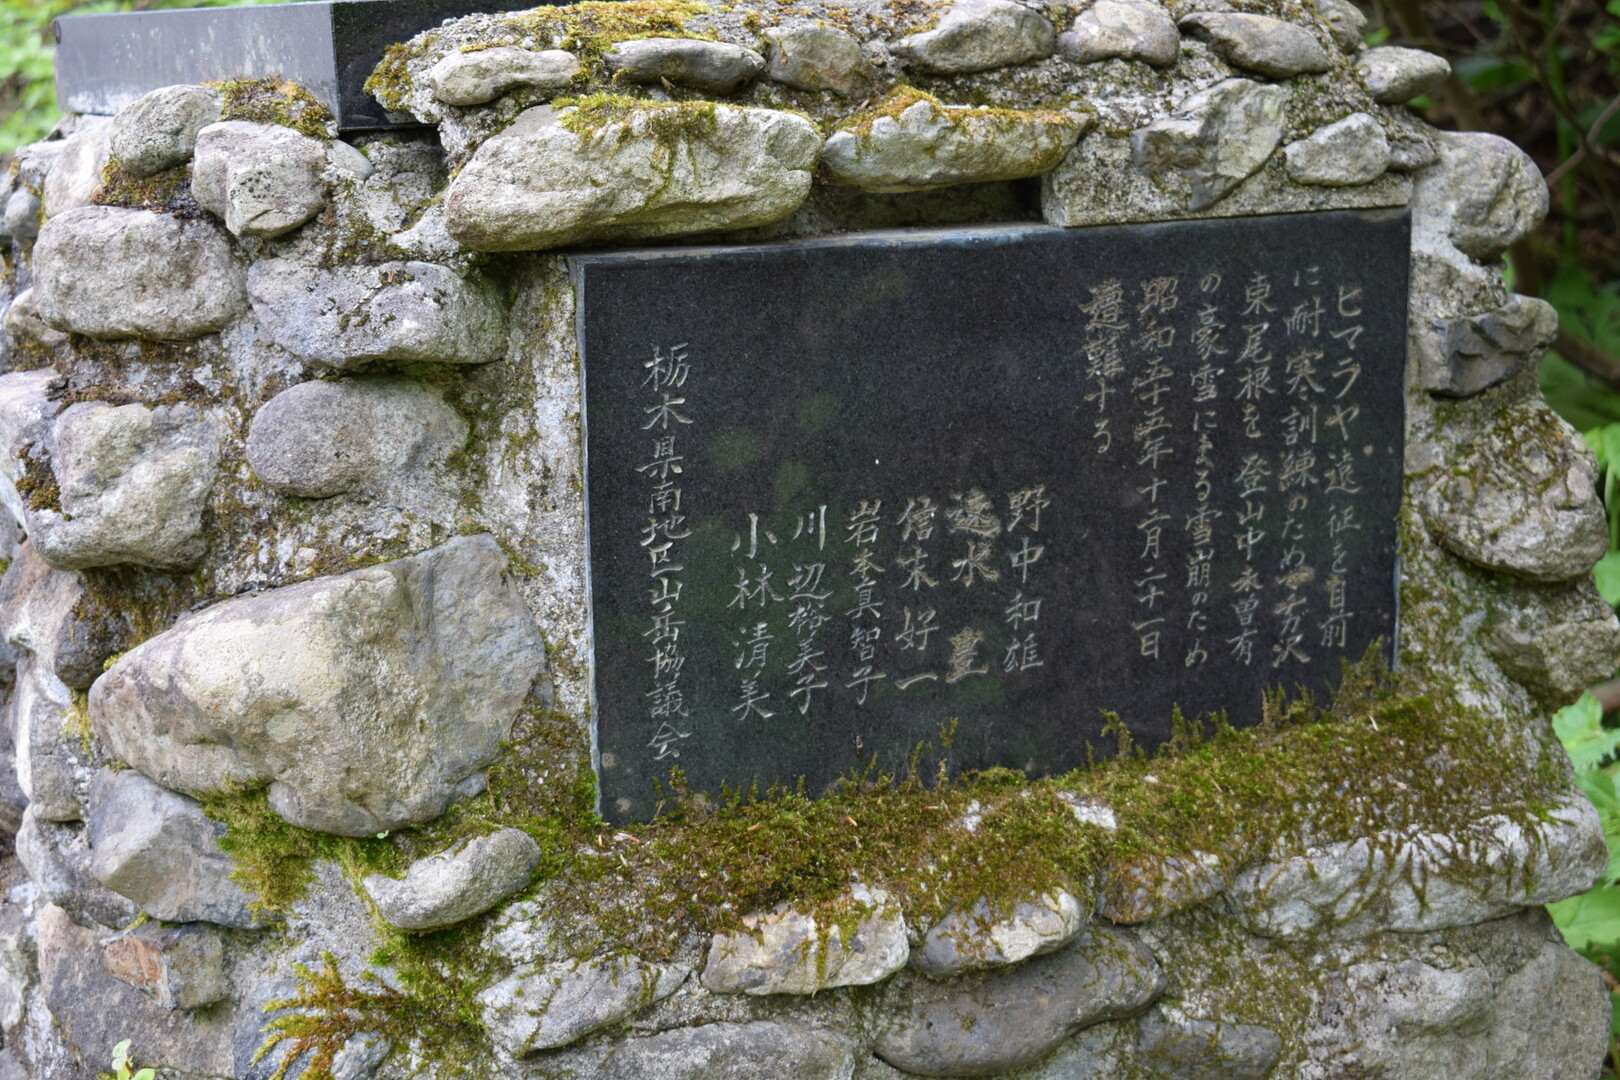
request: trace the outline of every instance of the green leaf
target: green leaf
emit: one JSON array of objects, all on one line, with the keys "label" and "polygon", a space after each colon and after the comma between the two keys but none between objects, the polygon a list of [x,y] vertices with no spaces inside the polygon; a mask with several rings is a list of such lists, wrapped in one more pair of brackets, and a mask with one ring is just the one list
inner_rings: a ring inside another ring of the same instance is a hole
[{"label": "green leaf", "polygon": [[1620,942],[1620,887],[1600,886],[1584,894],[1549,905],[1548,910],[1569,946],[1579,951],[1596,946],[1609,946]]},{"label": "green leaf", "polygon": [[1604,600],[1612,606],[1620,607],[1620,551],[1610,550],[1593,569],[1593,577],[1598,589]]},{"label": "green leaf", "polygon": [[1558,711],[1553,718],[1553,728],[1569,755],[1577,773],[1598,769],[1620,746],[1620,729],[1605,729],[1602,724],[1602,708],[1598,701],[1589,694],[1584,694],[1577,702]]}]

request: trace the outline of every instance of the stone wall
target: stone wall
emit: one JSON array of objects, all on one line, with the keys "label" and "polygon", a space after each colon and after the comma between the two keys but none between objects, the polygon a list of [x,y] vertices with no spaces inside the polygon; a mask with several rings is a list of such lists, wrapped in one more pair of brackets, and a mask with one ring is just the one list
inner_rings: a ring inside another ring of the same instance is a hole
[{"label": "stone wall", "polygon": [[[247,82],[157,90],[113,117],[65,116],[50,140],[20,150],[0,198],[8,247],[0,405],[6,570],[0,589],[8,699],[0,819],[16,850],[0,864],[0,1077],[94,1077],[120,1040],[163,1077],[899,1077],[1556,1080],[1596,1077],[1610,1012],[1598,972],[1565,948],[1540,906],[1586,889],[1608,861],[1595,815],[1574,788],[1545,716],[1616,665],[1620,628],[1586,573],[1608,545],[1590,454],[1538,397],[1535,368],[1556,327],[1550,307],[1504,288],[1500,255],[1545,212],[1546,190],[1529,158],[1496,136],[1434,132],[1401,106],[1447,74],[1435,56],[1361,44],[1361,16],[1344,0],[1094,0],[1041,6],[1008,0],[733,6],[637,0],[459,19],[399,46],[371,81],[383,104],[427,127],[341,142],[298,87]],[[599,823],[591,789],[579,372],[566,246],[702,239],[765,241],[879,227],[1013,220],[1065,226],[1405,204],[1414,218],[1401,668],[1392,680],[1360,672],[1332,708],[1273,702],[1266,724],[1040,782],[1009,773],[680,811],[634,835]]]}]

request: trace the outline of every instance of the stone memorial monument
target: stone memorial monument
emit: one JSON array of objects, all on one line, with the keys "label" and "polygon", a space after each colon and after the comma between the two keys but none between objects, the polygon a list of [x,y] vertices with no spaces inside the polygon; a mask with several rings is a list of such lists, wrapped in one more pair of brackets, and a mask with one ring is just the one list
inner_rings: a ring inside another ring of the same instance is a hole
[{"label": "stone memorial monument", "polygon": [[1543,178],[1505,139],[1430,129],[1403,105],[1449,73],[1434,55],[1362,44],[1363,18],[1347,0],[783,3],[634,0],[481,12],[417,0],[342,0],[294,7],[61,20],[61,121],[48,140],[19,149],[0,194],[6,265],[0,338],[0,655],[6,680],[0,764],[0,1079],[90,1080],[120,1045],[164,1080],[455,1077],[867,1080],[960,1076],[1031,1080],[1589,1080],[1607,1052],[1611,1006],[1598,970],[1565,947],[1542,907],[1587,889],[1609,863],[1603,835],[1547,720],[1620,658],[1620,626],[1588,576],[1609,543],[1591,455],[1539,398],[1535,368],[1557,328],[1550,306],[1506,290],[1500,256],[1546,212]]}]

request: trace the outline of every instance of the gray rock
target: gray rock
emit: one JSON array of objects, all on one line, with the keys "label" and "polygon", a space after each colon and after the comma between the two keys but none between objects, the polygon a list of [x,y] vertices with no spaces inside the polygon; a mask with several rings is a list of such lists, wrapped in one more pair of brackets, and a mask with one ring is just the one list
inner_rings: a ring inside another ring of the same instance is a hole
[{"label": "gray rock", "polygon": [[40,316],[52,328],[99,338],[190,339],[214,332],[247,311],[244,267],[227,236],[207,222],[109,206],[77,208],[50,220],[43,228],[33,251],[34,293]]},{"label": "gray rock", "polygon": [[1317,0],[1316,6],[1318,15],[1327,28],[1336,45],[1344,52],[1353,54],[1360,49],[1367,21],[1365,14],[1350,0]]},{"label": "gray rock", "polygon": [[1001,917],[994,917],[987,903],[981,899],[970,912],[951,912],[925,933],[921,948],[911,951],[910,966],[931,977],[948,978],[976,969],[1006,966],[1064,947],[1081,934],[1088,924],[1086,913],[1079,901],[1065,889],[1027,901],[1021,901]]},{"label": "gray rock", "polygon": [[225,601],[188,617],[127,653],[91,688],[91,723],[116,755],[170,788],[197,795],[268,781],[270,806],[290,823],[320,831],[359,837],[433,819],[452,801],[482,788],[482,768],[495,758],[544,662],[543,646],[493,537],[461,536],[418,555]]},{"label": "gray rock", "polygon": [[[1493,1016],[1493,974],[1473,959],[1436,958],[1437,967],[1419,960],[1390,961],[1378,960],[1354,964],[1323,979],[1318,1007],[1304,1036],[1315,1057],[1331,1059],[1351,1075],[1403,1074],[1409,1065],[1429,1066],[1429,1075],[1476,1077],[1555,1075],[1531,1073],[1487,1073],[1484,1068],[1489,1051],[1486,1030]],[[1512,1027],[1524,1021],[1516,1016]]]},{"label": "gray rock", "polygon": [[718,993],[777,994],[812,994],[826,988],[877,983],[905,966],[909,952],[905,921],[897,903],[884,891],[857,885],[839,901],[839,910],[831,925],[823,927],[816,917],[783,907],[772,913],[745,917],[743,931],[714,934],[701,980],[705,988]]},{"label": "gray rock", "polygon": [[401,481],[417,481],[466,443],[467,423],[435,392],[413,380],[391,377],[364,377],[332,381],[314,381],[298,384],[272,398],[254,414],[246,445],[247,460],[260,480],[277,491],[297,497],[322,498],[371,487],[385,487]]},{"label": "gray rock", "polygon": [[0,374],[0,482],[0,501],[11,521],[20,526],[25,523],[25,511],[17,486],[23,475],[23,456],[31,446],[42,444],[48,439],[52,421],[61,407],[51,396],[51,386],[60,377],[53,369],[33,370]]},{"label": "gray rock", "polygon": [[[36,662],[35,667],[42,677],[40,695],[59,703],[66,712],[68,699],[66,688],[85,689],[102,673],[105,658],[123,649],[129,632],[128,613],[112,606],[105,595],[88,589],[80,574],[52,569],[35,551],[33,542],[24,542],[13,554],[11,565],[0,583],[0,638],[25,650]],[[43,688],[53,674],[63,687]],[[58,736],[62,727],[62,712],[54,718]]]},{"label": "gray rock", "polygon": [[42,190],[44,211],[47,218],[52,218],[76,208],[88,206],[101,181],[101,172],[107,162],[110,125],[106,119],[98,117],[93,125],[84,126],[68,138],[46,177]]},{"label": "gray rock", "polygon": [[0,221],[6,234],[20,242],[32,241],[39,234],[42,216],[43,204],[37,191],[19,185],[5,200],[3,217]]},{"label": "gray rock", "polygon": [[496,288],[486,283],[467,280],[445,265],[414,261],[315,269],[288,258],[256,261],[247,280],[254,313],[276,343],[301,357],[345,370],[384,360],[468,364],[488,363],[502,357],[506,346],[504,305]]},{"label": "gray rock", "polygon": [[1452,450],[1444,468],[1433,469],[1416,502],[1431,532],[1448,551],[1470,563],[1534,582],[1561,582],[1583,577],[1607,550],[1607,523],[1596,491],[1597,469],[1589,450],[1574,430],[1537,400],[1505,409],[1479,436]]},{"label": "gray rock", "polygon": [[1418,174],[1413,201],[1414,246],[1422,244],[1428,235],[1446,240],[1471,257],[1485,262],[1496,258],[1516,241],[1528,235],[1546,215],[1550,201],[1546,185],[1534,161],[1514,144],[1499,136],[1478,132],[1434,132],[1437,163]]},{"label": "gray rock", "polygon": [[1391,156],[1388,138],[1378,122],[1368,114],[1357,112],[1317,130],[1307,137],[1289,144],[1283,149],[1289,177],[1300,183],[1330,186],[1348,186],[1368,183],[1384,173],[1390,165]]},{"label": "gray rock", "polygon": [[1165,8],[1152,0],[1098,0],[1078,16],[1070,29],[1057,38],[1057,49],[1061,55],[1084,64],[1115,58],[1143,61],[1159,68],[1175,63],[1180,54],[1180,34],[1173,19]]},{"label": "gray rock", "polygon": [[1097,916],[1117,924],[1132,925],[1148,922],[1209,901],[1226,889],[1228,882],[1217,857],[1206,853],[1196,853],[1190,858],[1169,857],[1144,859],[1119,867],[1100,883],[1096,907]]},{"label": "gray rock", "polygon": [[32,287],[19,291],[7,307],[3,322],[3,329],[11,335],[14,341],[31,342],[50,350],[55,350],[69,341],[66,334],[51,327],[41,318]]},{"label": "gray rock", "polygon": [[1434,92],[1443,85],[1451,72],[1451,66],[1444,58],[1424,50],[1392,46],[1382,46],[1366,51],[1357,62],[1357,70],[1375,101],[1384,104],[1401,104],[1420,95]]},{"label": "gray rock", "polygon": [[223,219],[232,235],[273,238],[289,232],[312,220],[328,203],[322,172],[328,160],[328,144],[280,125],[227,120],[204,127],[198,133],[195,144],[191,191],[198,205]]},{"label": "gray rock", "polygon": [[994,69],[1051,57],[1056,48],[1056,33],[1050,21],[1034,10],[1009,0],[958,0],[950,6],[934,28],[901,38],[890,46],[890,52],[904,60],[910,69],[929,74],[961,74]]},{"label": "gray rock", "polygon": [[225,999],[232,990],[224,966],[224,946],[219,931],[207,923],[194,923],[178,926],[165,926],[149,922],[117,936],[103,946],[102,963],[108,975],[140,990],[164,1009],[194,1009]]},{"label": "gray rock", "polygon": [[425,78],[435,99],[453,106],[483,105],[516,89],[531,89],[550,94],[561,91],[571,83],[580,70],[579,59],[565,50],[532,50],[505,45],[471,52],[452,52],[436,63]]},{"label": "gray rock", "polygon": [[1039,112],[947,106],[925,95],[897,112],[854,118],[827,140],[823,155],[824,166],[834,180],[868,191],[891,193],[917,191],[964,183],[1015,179],[1040,175],[1056,166],[1078,138],[1090,119],[1059,112]]},{"label": "gray rock", "polygon": [[43,820],[26,810],[15,838],[15,855],[38,889],[41,901],[63,908],[81,921],[94,922],[109,928],[119,929],[129,925],[139,915],[139,908],[127,898],[103,886],[91,873],[91,852],[86,829]]},{"label": "gray rock", "polygon": [[1541,299],[1511,294],[1503,305],[1480,314],[1435,319],[1414,326],[1411,340],[1421,385],[1430,392],[1448,397],[1468,397],[1507,380],[1539,359],[1555,339],[1559,323],[1556,309]]},{"label": "gray rock", "polygon": [[772,81],[803,91],[828,91],[849,97],[869,86],[875,74],[858,41],[849,34],[833,26],[819,23],[766,29],[764,36],[770,45],[767,75]]},{"label": "gray rock", "polygon": [[657,85],[665,81],[712,94],[732,94],[765,69],[767,63],[757,51],[729,43],[693,38],[653,37],[618,42],[606,52],[602,60],[615,79],[633,83]]},{"label": "gray rock", "polygon": [[126,172],[137,177],[147,177],[184,164],[192,158],[199,130],[219,121],[223,98],[219,91],[209,87],[190,85],[173,85],[151,91],[120,110],[112,122],[109,137],[110,154]]},{"label": "gray rock", "polygon": [[1267,937],[1300,938],[1329,931],[1347,938],[1385,931],[1422,932],[1483,923],[1523,907],[1543,905],[1585,891],[1607,865],[1607,850],[1595,810],[1581,797],[1566,800],[1543,821],[1528,826],[1499,815],[1483,818],[1465,835],[1452,836],[1411,831],[1311,848],[1304,853],[1237,873],[1227,894],[1228,903],[1250,931]]},{"label": "gray rock", "polygon": [[1497,1070],[1491,1080],[1512,1080],[1519,1077],[1545,1077],[1551,1080],[1585,1080],[1599,1072],[1609,1047],[1613,1005],[1602,974],[1596,966],[1569,950],[1561,941],[1547,941],[1530,961],[1500,984],[1494,1003],[1494,1017],[1484,1034],[1487,1058]]},{"label": "gray rock", "polygon": [[1297,75],[1325,72],[1332,66],[1330,56],[1312,33],[1303,27],[1274,17],[1249,13],[1202,11],[1183,16],[1179,24],[1181,30],[1209,43],[1217,54],[1230,65],[1274,78],[1291,78]]},{"label": "gray rock", "polygon": [[497,1047],[513,1057],[566,1045],[601,1027],[616,1023],[673,994],[691,973],[686,967],[649,964],[630,956],[610,960],[560,963],[537,969],[527,965],[478,994],[484,1023]]},{"label": "gray rock", "polygon": [[410,930],[423,930],[452,925],[481,914],[527,886],[541,856],[539,845],[525,832],[507,827],[491,835],[475,838],[459,848],[415,861],[408,869],[403,881],[372,874],[362,882],[382,918],[394,926]]},{"label": "gray rock", "polygon": [[[131,1039],[130,1056],[137,1063],[194,1077],[234,1076],[231,1048],[233,1010],[222,1009],[188,1012],[163,1009],[138,990],[108,975],[100,962],[97,934],[75,925],[65,911],[47,905],[38,916],[41,989],[44,1003],[63,1039],[84,1062],[107,1062],[112,1047],[124,1039]],[[77,1071],[58,1074],[65,1078],[87,1075]]]},{"label": "gray rock", "polygon": [[713,1023],[673,1029],[648,1037],[627,1040],[612,1051],[597,1074],[600,1080],[756,1080],[764,1076],[777,1080],[852,1080],[856,1063],[854,1048],[846,1038],[832,1032],[769,1021],[745,1023]]},{"label": "gray rock", "polygon": [[152,917],[169,922],[209,922],[245,930],[262,924],[249,910],[254,898],[229,877],[235,869],[235,861],[218,847],[217,840],[225,834],[224,826],[209,819],[194,800],[161,787],[134,770],[102,771],[92,785],[90,799],[91,872],[99,882],[135,902]]},{"label": "gray rock", "polygon": [[1585,689],[1611,677],[1620,664],[1620,624],[1611,610],[1587,619],[1573,619],[1550,623],[1539,619],[1531,626],[1505,619],[1492,620],[1480,637],[1481,644],[1510,677],[1526,686],[1550,712],[1576,699]]},{"label": "gray rock", "polygon": [[1262,85],[1246,79],[1227,79],[1183,101],[1172,116],[1139,129],[1132,134],[1132,152],[1136,167],[1161,184],[1174,178],[1186,187],[1190,209],[1204,208],[1224,197],[1266,162],[1281,140],[1288,91],[1280,87]]},{"label": "gray rock", "polygon": [[331,1068],[332,1080],[370,1080],[392,1052],[394,1045],[391,1039],[376,1033],[360,1033],[348,1039],[334,1056]]},{"label": "gray rock", "polygon": [[1035,958],[1013,969],[925,997],[897,1010],[880,1032],[874,1052],[886,1062],[905,1071],[934,1076],[983,1076],[1033,1063],[1080,1029],[1105,1020],[1128,1018],[1147,1008],[1165,989],[1165,978],[1149,951],[1128,932],[1096,927],[1080,942],[1062,951]]},{"label": "gray rock", "polygon": [[1282,1053],[1282,1041],[1276,1033],[1264,1027],[1202,1019],[1150,1014],[1138,1019],[1143,1063],[1151,1075],[1162,1080],[1260,1080],[1268,1075]]},{"label": "gray rock", "polygon": [[[19,1028],[25,1016],[26,998],[37,976],[37,952],[34,940],[37,905],[30,898],[20,903],[13,901],[0,902],[0,1032],[8,1044],[14,1045],[20,1041]],[[1,1071],[0,1080],[9,1080]],[[29,1080],[25,1072],[20,1080]]]},{"label": "gray rock", "polygon": [[21,792],[37,818],[54,822],[81,820],[84,810],[79,791],[80,760],[88,756],[82,747],[65,738],[65,729],[72,716],[73,707],[66,687],[50,673],[48,662],[26,651],[19,657],[8,717],[16,749],[15,774]]},{"label": "gray rock", "polygon": [[[575,243],[661,238],[768,224],[791,214],[808,196],[821,139],[808,119],[780,111],[695,104],[647,103],[581,136],[566,125],[571,113],[540,107],[526,111],[506,130],[484,142],[451,184],[445,199],[450,234],[472,251],[538,250]],[[669,135],[671,116],[680,121],[678,134]],[[597,184],[595,177],[613,175],[613,184]]]},{"label": "gray rock", "polygon": [[60,570],[130,563],[164,569],[184,569],[196,564],[208,547],[201,519],[217,474],[221,434],[214,422],[191,405],[151,407],[137,403],[119,406],[97,401],[73,404],[58,417],[53,427],[51,464],[59,490],[59,507],[28,509],[28,529],[42,558]]}]

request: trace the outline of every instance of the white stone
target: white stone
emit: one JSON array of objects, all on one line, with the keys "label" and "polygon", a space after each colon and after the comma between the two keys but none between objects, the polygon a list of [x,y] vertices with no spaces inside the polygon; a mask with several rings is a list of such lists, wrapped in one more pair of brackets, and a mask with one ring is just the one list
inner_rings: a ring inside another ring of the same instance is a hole
[{"label": "white stone", "polygon": [[34,299],[41,318],[54,329],[100,338],[188,339],[215,332],[246,311],[245,268],[228,237],[211,224],[148,211],[93,205],[72,210],[51,219],[42,229],[33,253]]},{"label": "white stone", "polygon": [[467,280],[446,265],[415,261],[316,268],[290,258],[270,258],[254,263],[248,277],[248,291],[255,316],[278,345],[301,357],[346,371],[383,360],[468,364],[487,363],[501,358],[506,348],[506,312],[497,288],[487,282]]},{"label": "white stone", "polygon": [[1088,918],[1080,902],[1065,889],[1017,903],[1009,911],[996,917],[982,898],[969,912],[951,912],[926,932],[921,948],[911,951],[910,967],[936,978],[948,978],[970,970],[1011,965],[1067,945],[1086,929]]},{"label": "white stone", "polygon": [[517,89],[530,89],[550,94],[564,90],[580,71],[579,59],[565,50],[533,50],[507,45],[468,52],[453,52],[443,58],[427,73],[426,80],[434,97],[445,104],[462,107],[484,104]]},{"label": "white stone", "polygon": [[1184,16],[1179,23],[1181,30],[1209,42],[1219,56],[1233,66],[1275,78],[1290,78],[1296,75],[1328,71],[1331,65],[1330,56],[1313,34],[1303,27],[1271,16],[1247,13],[1202,11]]},{"label": "white stone", "polygon": [[214,604],[124,654],[90,690],[91,722],[113,753],[167,787],[197,796],[268,782],[270,808],[295,825],[344,835],[364,836],[433,819],[454,799],[482,789],[482,768],[494,760],[544,662],[544,648],[493,538],[462,536],[419,555]]},{"label": "white stone", "polygon": [[222,219],[233,235],[272,238],[292,231],[314,218],[326,206],[327,194],[322,172],[329,159],[327,143],[280,125],[228,120],[201,128],[195,144],[191,191],[198,204]]},{"label": "white stone", "polygon": [[734,93],[765,69],[765,60],[758,52],[738,45],[695,38],[653,37],[622,41],[613,45],[602,59],[614,77],[631,83],[660,84],[664,81],[718,95]]},{"label": "white stone", "polygon": [[1037,11],[1011,0],[958,0],[947,9],[934,28],[898,39],[889,50],[914,70],[930,74],[964,74],[1014,65],[1051,56],[1056,48],[1056,33],[1051,23]]},{"label": "white stone", "polygon": [[1482,132],[1434,132],[1438,161],[1418,174],[1412,205],[1415,248],[1447,241],[1468,256],[1485,262],[1496,258],[1535,228],[1549,210],[1549,194],[1539,169],[1525,152],[1504,137]]},{"label": "white stone", "polygon": [[931,98],[923,98],[901,110],[897,116],[880,115],[863,131],[840,129],[827,140],[822,161],[833,180],[869,191],[890,193],[926,190],[963,183],[1018,179],[1041,175],[1057,165],[1079,137],[1088,120],[1071,114],[945,106]]},{"label": "white stone", "polygon": [[371,874],[362,883],[382,916],[389,924],[408,930],[433,929],[461,922],[487,911],[508,896],[526,887],[541,857],[539,846],[526,832],[508,827],[486,836],[477,837],[458,847],[411,863],[402,881]]},{"label": "white stone", "polygon": [[898,904],[886,892],[858,885],[838,901],[838,916],[828,915],[833,925],[825,926],[815,917],[783,907],[772,913],[745,917],[743,931],[714,934],[701,980],[706,989],[720,993],[775,994],[811,994],[831,987],[877,983],[905,965],[909,955],[906,925]]},{"label": "white stone", "polygon": [[829,91],[848,97],[869,85],[875,73],[856,38],[838,28],[823,23],[766,29],[764,35],[770,46],[767,74],[772,81],[803,91]]},{"label": "white stone", "polygon": [[538,969],[527,965],[479,994],[484,1023],[497,1047],[513,1057],[569,1044],[595,1030],[625,1019],[674,993],[691,972],[677,965],[654,965],[629,956],[607,960],[556,963]]},{"label": "white stone", "polygon": [[1369,49],[1357,62],[1357,70],[1375,101],[1384,104],[1401,104],[1420,95],[1434,92],[1443,85],[1451,72],[1451,65],[1442,57],[1423,50],[1392,46]]},{"label": "white stone", "polygon": [[88,206],[96,190],[100,186],[102,169],[107,164],[110,127],[107,118],[95,117],[93,122],[82,126],[68,138],[46,177],[43,189],[43,204],[46,218],[52,218],[76,208]]},{"label": "white stone", "polygon": [[1189,209],[1200,209],[1215,203],[1264,165],[1280,141],[1284,128],[1284,108],[1289,94],[1284,88],[1259,84],[1245,79],[1227,79],[1182,101],[1170,118],[1156,121],[1132,133],[1133,158],[1137,168],[1160,182],[1174,177],[1187,187]]},{"label": "white stone", "polygon": [[1356,112],[1284,147],[1285,164],[1290,178],[1300,183],[1334,186],[1349,186],[1367,183],[1383,174],[1390,165],[1390,144],[1380,124],[1368,114]]},{"label": "white stone", "polygon": [[1253,933],[1275,938],[1301,938],[1327,931],[1346,938],[1386,931],[1416,933],[1479,924],[1525,907],[1548,904],[1586,890],[1607,865],[1607,848],[1596,812],[1583,796],[1564,801],[1543,823],[1524,825],[1500,814],[1484,818],[1463,837],[1414,831],[1314,847],[1302,854],[1237,873],[1226,895],[1234,911]]},{"label": "white stone", "polygon": [[1354,53],[1362,47],[1362,36],[1367,23],[1366,15],[1350,0],[1317,0],[1317,12],[1335,43],[1345,53]]},{"label": "white stone", "polygon": [[219,121],[223,98],[219,91],[209,87],[190,85],[175,85],[152,90],[118,112],[111,125],[109,139],[110,155],[125,171],[136,177],[147,177],[184,164],[191,159],[200,129]]},{"label": "white stone", "polygon": [[1180,35],[1174,20],[1163,6],[1151,0],[1098,0],[1077,17],[1071,29],[1058,37],[1057,47],[1060,54],[1077,62],[1088,63],[1117,58],[1142,61],[1157,67],[1164,67],[1174,63],[1180,54]]},{"label": "white stone", "polygon": [[[484,143],[452,182],[446,197],[448,231],[464,246],[479,251],[540,250],[575,243],[660,238],[769,224],[794,212],[808,195],[821,141],[812,123],[799,116],[779,111],[712,106],[712,128],[700,106],[647,104],[582,136],[566,127],[567,114],[543,106],[526,111],[507,129]],[[660,110],[684,109],[687,131],[671,138],[659,134]]]},{"label": "white stone", "polygon": [[92,401],[72,405],[55,420],[51,440],[51,464],[59,490],[59,506],[28,509],[28,529],[43,559],[61,570],[129,563],[163,569],[184,569],[194,565],[208,548],[201,518],[218,471],[221,434],[214,422],[191,405],[150,407],[139,403],[118,406]]},{"label": "white stone", "polygon": [[467,424],[440,396],[417,381],[395,377],[364,377],[301,383],[277,395],[259,409],[250,426],[246,448],[248,462],[261,481],[286,495],[319,499],[369,487],[382,488],[416,482],[466,444]]}]

